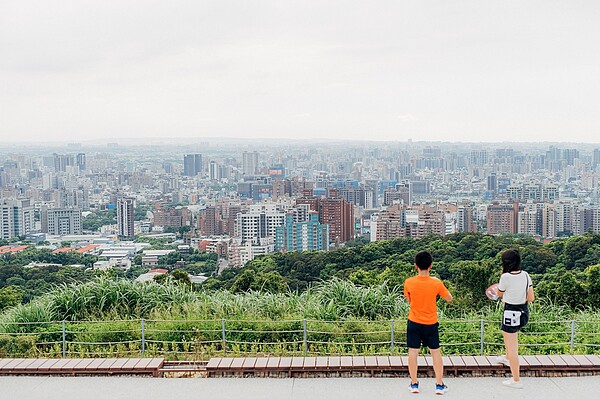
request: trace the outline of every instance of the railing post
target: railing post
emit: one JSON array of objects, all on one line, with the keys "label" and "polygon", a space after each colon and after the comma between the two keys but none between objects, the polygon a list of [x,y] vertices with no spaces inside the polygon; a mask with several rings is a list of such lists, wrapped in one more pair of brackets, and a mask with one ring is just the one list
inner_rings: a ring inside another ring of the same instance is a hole
[{"label": "railing post", "polygon": [[393,318],[391,321],[391,352],[392,356],[395,348],[395,322]]},{"label": "railing post", "polygon": [[142,318],[141,321],[141,348],[142,356],[146,355],[145,354],[145,319]]},{"label": "railing post", "polygon": [[484,343],[485,323],[483,319],[481,319],[480,322],[480,355],[483,355],[484,353]]},{"label": "railing post", "polygon": [[62,358],[65,358],[66,356],[66,324],[64,319],[62,322]]},{"label": "railing post", "polygon": [[303,342],[304,356],[306,356],[308,351],[307,332],[307,320],[305,319],[303,319]]},{"label": "railing post", "polygon": [[570,352],[572,355],[574,351],[575,335],[576,322],[577,321],[573,320],[571,322],[571,335],[570,348]]},{"label": "railing post", "polygon": [[225,355],[226,352],[226,328],[225,321],[224,317],[221,321],[222,333],[222,348]]}]

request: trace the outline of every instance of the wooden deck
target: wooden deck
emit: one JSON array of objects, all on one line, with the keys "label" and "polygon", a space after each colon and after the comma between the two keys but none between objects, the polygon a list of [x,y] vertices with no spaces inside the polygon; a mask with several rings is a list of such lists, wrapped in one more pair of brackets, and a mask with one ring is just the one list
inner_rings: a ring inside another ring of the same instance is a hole
[{"label": "wooden deck", "polygon": [[[0,375],[100,375],[133,374],[158,377],[166,375],[181,373],[188,375],[200,373],[208,377],[254,376],[259,377],[305,377],[400,376],[408,374],[408,358],[404,356],[318,356],[314,357],[262,357],[232,358],[226,357],[212,358],[208,362],[178,361],[169,362],[161,358],[94,358],[72,359],[41,359],[7,358],[0,359]],[[600,355],[528,355],[520,357],[521,372],[525,376],[600,375]],[[496,356],[443,356],[444,374],[475,376],[502,375],[509,373],[509,367],[495,362]],[[433,366],[431,356],[418,356],[419,374],[429,376],[433,376]]]},{"label": "wooden deck", "polygon": [[4,358],[0,360],[0,375],[7,375],[24,374],[28,375],[43,374],[86,375],[138,374],[143,374],[155,376],[160,376],[162,367],[166,361],[162,358],[89,358],[67,359],[46,359]]},{"label": "wooden deck", "polygon": [[[244,375],[253,374],[260,376],[296,376],[300,377],[319,376],[350,376],[354,375],[361,376],[391,374],[408,374],[408,358],[404,356],[318,356],[316,357],[277,357],[245,358],[212,358],[206,366],[207,377]],[[600,355],[539,355],[537,356],[520,356],[520,367],[524,375],[569,374],[600,374]],[[456,375],[487,375],[504,374],[509,372],[509,367],[496,363],[496,356],[443,356],[445,374]],[[429,375],[433,373],[433,364],[430,356],[419,356],[418,363],[420,373]]]}]

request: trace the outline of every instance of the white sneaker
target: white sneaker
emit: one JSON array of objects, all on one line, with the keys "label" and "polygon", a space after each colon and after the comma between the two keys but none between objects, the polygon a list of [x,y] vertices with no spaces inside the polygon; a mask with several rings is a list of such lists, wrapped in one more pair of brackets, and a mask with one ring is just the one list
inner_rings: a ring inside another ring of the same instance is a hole
[{"label": "white sneaker", "polygon": [[506,366],[510,367],[510,363],[506,356],[505,355],[501,355],[496,357],[496,363],[502,364]]},{"label": "white sneaker", "polygon": [[505,386],[517,389],[522,389],[523,387],[523,383],[520,381],[516,381],[512,378],[508,380],[506,380],[502,382]]}]

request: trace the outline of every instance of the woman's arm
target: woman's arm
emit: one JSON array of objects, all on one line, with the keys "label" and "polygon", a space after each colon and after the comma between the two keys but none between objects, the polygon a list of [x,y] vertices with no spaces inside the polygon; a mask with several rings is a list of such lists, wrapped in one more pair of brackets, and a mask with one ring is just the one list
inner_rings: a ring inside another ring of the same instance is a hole
[{"label": "woman's arm", "polygon": [[534,289],[533,291],[533,286],[529,286],[527,292],[526,298],[528,302],[532,302],[535,300]]}]

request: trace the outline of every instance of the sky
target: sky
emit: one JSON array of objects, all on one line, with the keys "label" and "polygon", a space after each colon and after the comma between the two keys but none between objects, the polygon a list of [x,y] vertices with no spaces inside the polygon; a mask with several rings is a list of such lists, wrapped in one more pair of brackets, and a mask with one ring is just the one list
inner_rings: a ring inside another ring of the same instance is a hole
[{"label": "sky", "polygon": [[418,141],[495,142],[600,142],[600,1],[508,0],[414,1],[210,0],[101,0],[0,0],[0,138],[6,142],[81,142],[114,138],[190,138],[217,137]]}]

